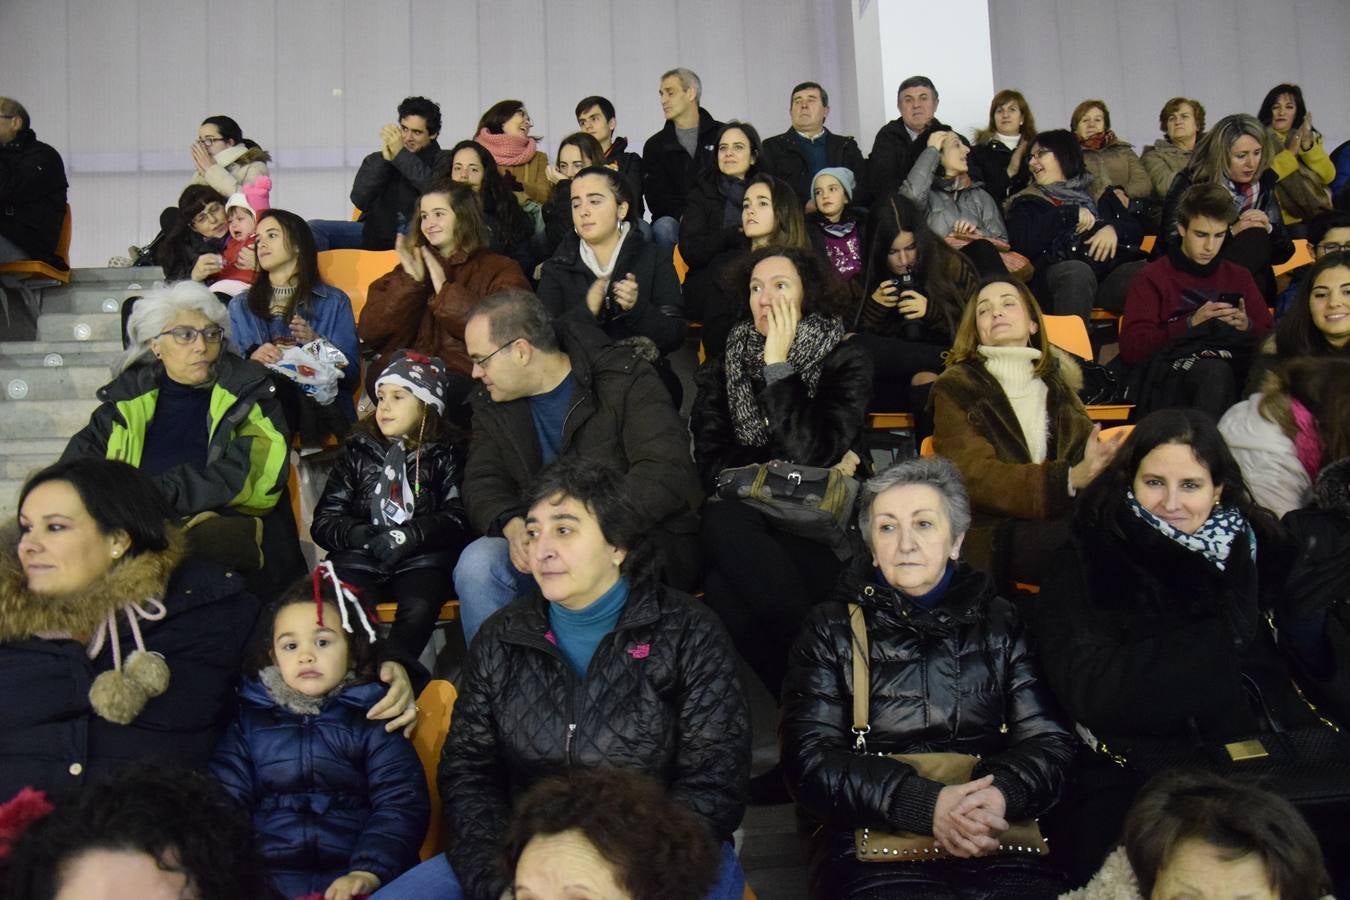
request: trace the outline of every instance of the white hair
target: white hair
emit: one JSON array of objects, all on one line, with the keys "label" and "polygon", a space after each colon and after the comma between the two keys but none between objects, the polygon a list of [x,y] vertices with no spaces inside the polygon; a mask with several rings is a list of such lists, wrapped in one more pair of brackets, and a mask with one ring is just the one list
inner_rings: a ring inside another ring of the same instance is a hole
[{"label": "white hair", "polygon": [[934,456],[908,459],[893,465],[865,482],[858,500],[858,523],[861,535],[869,549],[873,546],[870,531],[873,503],[880,494],[894,487],[913,484],[926,485],[936,490],[940,496],[950,523],[954,540],[964,535],[971,525],[972,518],[969,498],[958,467],[946,458]]},{"label": "white hair", "polygon": [[117,369],[118,374],[139,362],[154,357],[149,343],[165,330],[174,319],[184,312],[197,312],[224,329],[226,339],[230,338],[230,325],[227,308],[205,285],[195,281],[186,280],[149,291],[137,299],[127,322],[128,347]]}]

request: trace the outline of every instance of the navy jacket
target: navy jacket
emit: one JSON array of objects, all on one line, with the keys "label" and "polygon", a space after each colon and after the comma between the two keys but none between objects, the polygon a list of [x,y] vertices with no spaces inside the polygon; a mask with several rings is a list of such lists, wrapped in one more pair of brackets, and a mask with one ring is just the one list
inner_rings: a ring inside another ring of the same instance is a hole
[{"label": "navy jacket", "polygon": [[383,722],[366,720],[366,712],[384,694],[385,686],[377,682],[353,686],[326,701],[318,716],[302,715],[280,707],[260,681],[248,678],[240,689],[240,712],[216,750],[211,769],[227,791],[251,811],[258,847],[267,861],[277,887],[288,897],[324,892],[333,880],[354,870],[370,871],[385,884],[418,862],[418,852],[429,824],[430,806],[425,775],[411,743],[398,733],[386,733]]}]

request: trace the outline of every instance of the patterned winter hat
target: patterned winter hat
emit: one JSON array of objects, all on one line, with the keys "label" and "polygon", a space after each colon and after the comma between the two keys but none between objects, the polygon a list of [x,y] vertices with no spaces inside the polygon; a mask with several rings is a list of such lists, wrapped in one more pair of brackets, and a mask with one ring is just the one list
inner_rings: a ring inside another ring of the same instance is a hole
[{"label": "patterned winter hat", "polygon": [[407,389],[413,396],[436,409],[438,413],[445,413],[445,400],[448,389],[447,365],[438,357],[429,357],[416,351],[404,350],[398,353],[386,367],[375,382],[376,393],[382,384],[390,383]]}]

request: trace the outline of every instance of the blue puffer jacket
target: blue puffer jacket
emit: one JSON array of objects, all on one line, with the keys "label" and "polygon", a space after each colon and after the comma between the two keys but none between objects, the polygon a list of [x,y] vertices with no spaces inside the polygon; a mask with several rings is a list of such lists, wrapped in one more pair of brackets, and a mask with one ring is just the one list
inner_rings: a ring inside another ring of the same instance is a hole
[{"label": "blue puffer jacket", "polygon": [[318,715],[302,715],[281,706],[257,678],[246,680],[240,690],[241,711],[215,752],[211,768],[224,787],[251,811],[259,847],[273,873],[274,882],[287,898],[326,890],[333,880],[354,870],[370,871],[385,884],[418,862],[418,851],[429,823],[430,805],[423,769],[410,742],[397,733],[385,733],[383,722],[366,720],[366,711],[386,692],[379,682],[353,686],[326,700]]}]

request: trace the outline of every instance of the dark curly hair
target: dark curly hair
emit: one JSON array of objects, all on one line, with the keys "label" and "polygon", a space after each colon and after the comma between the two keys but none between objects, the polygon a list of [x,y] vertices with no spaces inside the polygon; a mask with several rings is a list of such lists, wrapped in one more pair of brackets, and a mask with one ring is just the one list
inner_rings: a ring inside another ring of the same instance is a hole
[{"label": "dark curly hair", "polygon": [[[248,677],[257,677],[263,669],[275,664],[272,654],[274,622],[281,609],[297,604],[315,608],[312,573],[296,581],[276,600],[264,609],[255,626],[250,652],[244,663],[244,674]],[[375,650],[367,634],[354,613],[349,611],[351,619],[351,632],[344,632],[348,646],[348,664],[358,683],[374,681],[376,677],[377,662]],[[337,607],[333,586],[328,578],[320,578],[320,597],[325,604]],[[373,610],[366,610],[373,626],[375,621]],[[332,623],[335,629],[340,629],[340,619]]]},{"label": "dark curly hair", "polygon": [[615,547],[628,551],[619,571],[633,589],[655,583],[662,563],[658,547],[649,536],[649,524],[625,490],[623,474],[608,464],[583,456],[569,455],[561,458],[543,469],[531,484],[525,499],[528,508],[559,496],[579,501],[595,516],[605,540]]},{"label": "dark curly hair", "polygon": [[746,254],[731,268],[725,281],[731,298],[738,298],[735,316],[737,322],[751,319],[748,288],[753,269],[766,258],[781,257],[792,263],[802,283],[803,293],[801,315],[805,316],[814,313],[842,318],[849,311],[847,291],[831,267],[825,264],[815,250],[771,244]]},{"label": "dark curly hair", "polygon": [[610,865],[616,882],[635,900],[701,900],[715,885],[719,869],[719,850],[706,828],[690,810],[673,802],[661,784],[640,772],[612,769],[596,769],[543,779],[530,788],[517,803],[505,843],[503,865],[508,878],[514,880],[517,866],[526,848],[535,837],[578,831]]},{"label": "dark curly hair", "polygon": [[134,764],[108,780],[92,782],[63,800],[52,814],[36,823],[14,843],[0,896],[17,900],[52,900],[60,893],[67,865],[81,854],[96,850],[148,854],[162,870],[184,874],[195,896],[205,900],[237,900],[244,897],[280,900],[256,845],[249,815],[210,776],[163,764]]}]

